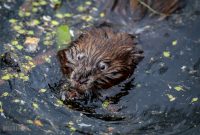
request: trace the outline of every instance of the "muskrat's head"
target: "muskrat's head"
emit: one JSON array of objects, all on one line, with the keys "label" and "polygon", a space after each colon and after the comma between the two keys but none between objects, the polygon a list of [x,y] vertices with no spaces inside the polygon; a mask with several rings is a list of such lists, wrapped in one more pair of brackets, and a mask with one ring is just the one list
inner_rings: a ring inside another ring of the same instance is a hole
[{"label": "muskrat's head", "polygon": [[95,91],[99,89],[105,89],[117,84],[122,81],[126,79],[127,77],[133,73],[134,69],[142,56],[142,51],[137,49],[135,40],[134,36],[124,33],[117,33],[113,32],[110,28],[96,28],[82,34],[78,39],[71,43],[71,46],[67,49],[62,50],[58,52],[58,55],[61,63],[61,67],[64,74],[68,76],[72,87],[79,93],[84,93],[88,91]]}]

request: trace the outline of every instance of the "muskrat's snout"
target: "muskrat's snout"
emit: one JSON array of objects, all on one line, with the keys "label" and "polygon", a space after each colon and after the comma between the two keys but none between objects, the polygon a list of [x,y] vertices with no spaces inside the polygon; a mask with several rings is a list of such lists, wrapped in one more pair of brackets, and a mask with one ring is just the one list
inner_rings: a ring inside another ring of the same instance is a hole
[{"label": "muskrat's snout", "polygon": [[79,94],[81,94],[85,93],[85,91],[91,88],[92,80],[91,74],[92,75],[90,70],[88,70],[82,66],[83,67],[78,67],[74,69],[74,72],[73,70],[70,77],[70,81],[71,85],[72,88],[77,90]]},{"label": "muskrat's snout", "polygon": [[83,84],[87,84],[89,79],[83,75],[79,73],[75,73],[74,75],[73,73],[72,80],[75,81],[76,83]]}]

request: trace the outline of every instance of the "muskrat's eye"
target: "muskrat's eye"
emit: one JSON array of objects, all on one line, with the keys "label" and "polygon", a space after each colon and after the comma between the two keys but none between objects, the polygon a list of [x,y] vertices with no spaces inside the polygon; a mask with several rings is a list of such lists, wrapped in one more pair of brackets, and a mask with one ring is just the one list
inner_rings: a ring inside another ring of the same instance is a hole
[{"label": "muskrat's eye", "polygon": [[104,69],[105,71],[108,67],[107,63],[103,62],[100,62],[98,65],[99,69],[103,71]]},{"label": "muskrat's eye", "polygon": [[82,60],[85,56],[85,54],[84,53],[80,53],[78,54],[77,55],[77,60]]}]

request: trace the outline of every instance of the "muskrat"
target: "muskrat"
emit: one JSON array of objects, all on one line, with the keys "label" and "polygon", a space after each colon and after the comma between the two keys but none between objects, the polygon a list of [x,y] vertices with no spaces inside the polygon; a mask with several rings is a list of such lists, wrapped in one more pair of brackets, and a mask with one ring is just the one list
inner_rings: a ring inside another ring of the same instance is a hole
[{"label": "muskrat", "polygon": [[121,33],[115,32],[110,28],[105,27],[101,28],[94,28],[90,30],[86,31],[82,34],[74,41],[71,44],[67,49],[59,50],[58,55],[61,64],[61,68],[64,75],[68,77],[72,87],[79,94],[83,94],[89,92],[95,93],[100,89],[106,89],[119,83],[126,79],[130,75],[132,74],[138,63],[143,57],[142,52],[136,45],[136,40],[135,36],[125,33]]}]

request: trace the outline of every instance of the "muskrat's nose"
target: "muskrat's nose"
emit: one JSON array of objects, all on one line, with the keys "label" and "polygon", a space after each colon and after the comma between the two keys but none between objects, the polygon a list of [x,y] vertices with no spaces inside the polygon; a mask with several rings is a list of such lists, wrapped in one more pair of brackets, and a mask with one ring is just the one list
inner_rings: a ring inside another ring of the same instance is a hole
[{"label": "muskrat's nose", "polygon": [[79,74],[75,74],[72,79],[78,83],[80,84],[84,84],[88,82],[86,81],[90,80],[86,77],[83,77],[83,76]]}]

